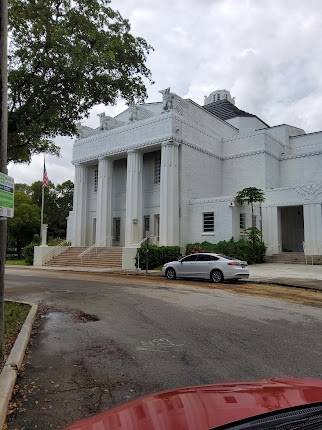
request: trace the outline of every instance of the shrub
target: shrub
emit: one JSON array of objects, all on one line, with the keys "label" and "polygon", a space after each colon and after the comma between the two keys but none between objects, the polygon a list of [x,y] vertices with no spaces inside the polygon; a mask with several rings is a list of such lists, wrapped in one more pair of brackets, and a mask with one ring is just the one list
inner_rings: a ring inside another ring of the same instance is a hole
[{"label": "shrub", "polygon": [[34,252],[34,246],[36,246],[37,245],[33,242],[27,245],[27,246],[23,248],[23,252],[25,257],[25,261],[27,265],[31,265],[33,264]]},{"label": "shrub", "polygon": [[48,246],[70,246],[71,244],[71,242],[61,238],[50,238],[52,239],[48,240]]},{"label": "shrub", "polygon": [[227,241],[221,241],[214,244],[206,241],[201,243],[188,244],[186,247],[186,255],[195,252],[211,252],[225,255],[248,262],[249,264],[256,263],[262,263],[264,260],[266,250],[266,246],[260,239],[253,228],[251,232],[247,231],[246,237],[235,241],[233,238]]},{"label": "shrub", "polygon": [[27,265],[31,265],[33,264],[34,254],[34,247],[39,245],[40,244],[39,237],[38,235],[35,235],[33,241],[23,248],[23,252],[25,259],[25,261]]},{"label": "shrub", "polygon": [[180,247],[176,246],[165,246],[147,245],[143,244],[138,250],[136,258],[136,267],[138,267],[138,255],[140,260],[139,264],[141,269],[146,269],[146,256],[148,252],[148,269],[154,269],[170,261],[177,260],[181,256],[180,251]]}]

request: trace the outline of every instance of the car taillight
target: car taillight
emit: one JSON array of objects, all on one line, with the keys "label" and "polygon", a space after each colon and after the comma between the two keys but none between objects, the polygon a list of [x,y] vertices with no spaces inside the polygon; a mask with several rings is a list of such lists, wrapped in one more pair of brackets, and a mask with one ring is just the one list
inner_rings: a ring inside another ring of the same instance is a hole
[{"label": "car taillight", "polygon": [[240,263],[236,261],[231,261],[227,263],[228,265],[233,266],[240,266]]}]

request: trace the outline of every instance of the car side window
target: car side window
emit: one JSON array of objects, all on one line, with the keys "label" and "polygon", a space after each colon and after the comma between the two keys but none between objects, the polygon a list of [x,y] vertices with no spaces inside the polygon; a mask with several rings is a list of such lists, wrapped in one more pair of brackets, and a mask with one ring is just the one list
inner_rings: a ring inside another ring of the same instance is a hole
[{"label": "car side window", "polygon": [[216,261],[219,259],[216,257],[211,255],[203,254],[199,254],[197,258],[197,261],[209,262],[210,261]]},{"label": "car side window", "polygon": [[196,261],[197,255],[191,255],[189,256],[188,256],[182,259],[181,262],[191,262]]}]

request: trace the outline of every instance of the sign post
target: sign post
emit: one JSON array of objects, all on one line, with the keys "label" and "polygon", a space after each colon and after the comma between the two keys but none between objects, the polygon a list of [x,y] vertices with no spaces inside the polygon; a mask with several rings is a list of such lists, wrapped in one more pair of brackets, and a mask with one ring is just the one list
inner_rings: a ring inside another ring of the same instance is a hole
[{"label": "sign post", "polygon": [[[7,0],[0,0],[0,172],[7,174],[7,146],[8,124],[8,97],[7,48],[8,22],[8,4]],[[0,365],[4,358],[4,276],[6,252],[7,226],[6,218],[0,216]]]}]

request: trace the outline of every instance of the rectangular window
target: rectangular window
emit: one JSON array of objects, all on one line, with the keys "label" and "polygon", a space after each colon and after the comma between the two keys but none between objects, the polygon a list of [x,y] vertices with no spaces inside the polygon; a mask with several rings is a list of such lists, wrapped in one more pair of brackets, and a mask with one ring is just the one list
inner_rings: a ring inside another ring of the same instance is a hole
[{"label": "rectangular window", "polygon": [[161,167],[161,154],[162,153],[158,152],[156,154],[155,152],[154,165],[154,184],[158,184],[160,183]]},{"label": "rectangular window", "polygon": [[146,216],[144,216],[144,238],[148,236],[147,235],[150,233],[150,216],[148,215]]},{"label": "rectangular window", "polygon": [[240,230],[242,230],[246,229],[246,214],[244,213],[240,213]]},{"label": "rectangular window", "polygon": [[95,168],[94,171],[94,182],[93,180],[94,186],[94,192],[97,192],[98,186],[98,168]]},{"label": "rectangular window", "polygon": [[206,212],[208,213],[203,213],[203,232],[206,233],[210,233],[214,232],[214,212]]},{"label": "rectangular window", "polygon": [[252,220],[252,227],[256,227],[257,225],[257,219],[256,215],[253,215]]}]

